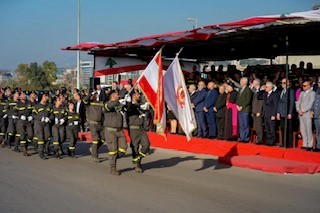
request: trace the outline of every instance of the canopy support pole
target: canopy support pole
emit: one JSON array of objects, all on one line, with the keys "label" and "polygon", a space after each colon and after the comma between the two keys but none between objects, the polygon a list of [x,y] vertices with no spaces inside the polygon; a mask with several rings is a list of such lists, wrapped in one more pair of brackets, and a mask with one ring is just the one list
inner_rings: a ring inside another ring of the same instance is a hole
[{"label": "canopy support pole", "polygon": [[289,40],[287,35],[285,40],[286,56],[286,68],[285,66],[286,72],[286,87],[287,87],[285,95],[286,99],[285,116],[284,132],[283,143],[283,147],[286,148],[287,146],[287,135],[288,127],[287,129],[288,121],[288,105],[289,99],[288,101],[289,95],[288,87],[289,81],[288,83],[289,77],[289,68],[288,59],[289,41]]}]

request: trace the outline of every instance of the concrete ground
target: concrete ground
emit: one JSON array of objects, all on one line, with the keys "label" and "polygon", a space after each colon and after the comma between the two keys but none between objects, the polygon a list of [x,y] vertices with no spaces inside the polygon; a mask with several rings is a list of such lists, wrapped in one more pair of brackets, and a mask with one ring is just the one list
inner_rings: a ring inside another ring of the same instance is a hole
[{"label": "concrete ground", "polygon": [[161,149],[152,149],[150,155],[143,159],[143,167],[145,171],[142,175],[134,172],[129,150],[125,158],[119,160],[118,168],[123,171],[121,176],[113,176],[108,173],[109,169],[105,147],[102,146],[101,163],[94,163],[88,153],[89,143],[79,143],[77,151],[78,159],[69,158],[40,160],[37,154],[29,157],[25,157],[6,148],[0,148],[0,212],[30,212],[34,213],[39,212],[142,212],[237,212],[316,212],[320,212],[320,175],[282,175],[220,165],[216,157],[207,155],[201,155]]}]

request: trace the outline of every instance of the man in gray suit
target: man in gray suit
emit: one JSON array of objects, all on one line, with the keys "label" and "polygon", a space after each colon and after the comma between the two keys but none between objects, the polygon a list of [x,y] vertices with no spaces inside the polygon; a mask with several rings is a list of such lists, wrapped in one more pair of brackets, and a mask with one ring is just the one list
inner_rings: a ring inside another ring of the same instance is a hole
[{"label": "man in gray suit", "polygon": [[313,105],[315,98],[315,93],[312,89],[310,81],[305,81],[302,86],[303,86],[303,90],[300,95],[299,99],[296,104],[296,108],[299,116],[300,125],[300,129],[302,136],[303,141],[303,145],[302,149],[307,149],[308,151],[312,150],[313,144],[312,120],[311,115],[311,109]]},{"label": "man in gray suit", "polygon": [[263,142],[263,97],[261,96],[259,96],[260,88],[260,79],[256,78],[257,79],[254,79],[250,87],[253,93],[252,104],[252,113],[253,123],[253,127],[255,131],[257,136],[255,142],[255,144],[262,144]]}]

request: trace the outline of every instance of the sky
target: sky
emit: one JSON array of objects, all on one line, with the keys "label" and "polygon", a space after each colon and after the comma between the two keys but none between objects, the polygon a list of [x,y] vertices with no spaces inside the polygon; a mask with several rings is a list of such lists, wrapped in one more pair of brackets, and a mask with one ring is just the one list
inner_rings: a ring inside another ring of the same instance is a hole
[{"label": "sky", "polygon": [[[138,37],[162,33],[181,31],[191,29],[194,23],[187,21],[188,16],[198,19],[198,26],[234,21],[255,16],[288,13],[310,10],[314,3],[320,2],[313,0],[80,0],[81,5],[80,34],[80,42],[89,42],[93,41],[107,43],[118,42],[132,39]],[[1,43],[0,58],[0,69],[16,69],[18,64],[36,62],[40,64],[46,60],[53,61],[60,67],[70,67],[76,65],[76,51],[62,51],[61,48],[77,44],[77,0],[0,0],[0,39]],[[81,52],[81,60],[93,60],[93,56],[88,56],[86,52]]]}]

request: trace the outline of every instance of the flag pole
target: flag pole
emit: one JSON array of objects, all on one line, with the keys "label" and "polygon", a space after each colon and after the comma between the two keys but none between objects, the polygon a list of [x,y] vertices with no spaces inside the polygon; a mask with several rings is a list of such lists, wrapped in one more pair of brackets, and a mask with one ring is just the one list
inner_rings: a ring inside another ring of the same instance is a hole
[{"label": "flag pole", "polygon": [[179,52],[176,53],[176,57],[178,57],[180,53],[181,53],[184,48],[185,47],[181,47],[179,51]]}]

